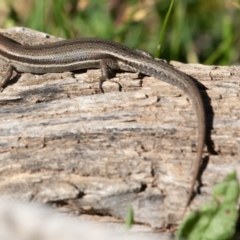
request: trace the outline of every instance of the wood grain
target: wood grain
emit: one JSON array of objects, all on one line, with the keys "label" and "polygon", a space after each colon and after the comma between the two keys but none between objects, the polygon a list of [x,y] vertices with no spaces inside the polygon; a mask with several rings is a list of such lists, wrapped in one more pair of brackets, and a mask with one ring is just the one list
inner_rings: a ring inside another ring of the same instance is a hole
[{"label": "wood grain", "polygon": [[[117,73],[113,79],[103,84],[104,94],[99,93],[97,79],[100,75],[100,70],[87,70],[82,72],[37,75],[27,74],[16,75],[0,95],[0,193],[18,199],[50,204],[76,214],[109,215],[124,221],[129,205],[133,206],[136,222],[146,224],[156,228],[162,228],[180,223],[192,177],[192,168],[196,153],[197,135],[197,120],[189,99],[181,90],[151,77],[143,77],[135,73]],[[210,198],[213,185],[222,180],[226,174],[235,169],[240,173],[240,103],[239,99],[240,83],[240,66],[206,66],[198,64],[184,64],[172,62],[175,67],[188,74],[196,80],[204,99],[207,113],[208,132],[201,177],[201,194],[197,195],[190,208],[195,208]],[[44,34],[21,28],[14,28],[3,31],[9,36],[25,44],[35,44],[58,40]],[[4,66],[0,64],[2,75],[4,75]]]}]

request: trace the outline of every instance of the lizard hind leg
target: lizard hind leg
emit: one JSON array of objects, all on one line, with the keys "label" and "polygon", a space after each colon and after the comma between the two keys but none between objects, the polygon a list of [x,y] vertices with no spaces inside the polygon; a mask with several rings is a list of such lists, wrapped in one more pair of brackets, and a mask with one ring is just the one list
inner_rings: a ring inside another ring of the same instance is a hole
[{"label": "lizard hind leg", "polygon": [[119,68],[117,61],[114,59],[108,58],[100,61],[100,63],[101,77],[98,78],[99,84],[99,89],[101,93],[104,93],[102,86],[104,82],[109,80],[111,75],[113,74],[114,70],[118,70]]}]

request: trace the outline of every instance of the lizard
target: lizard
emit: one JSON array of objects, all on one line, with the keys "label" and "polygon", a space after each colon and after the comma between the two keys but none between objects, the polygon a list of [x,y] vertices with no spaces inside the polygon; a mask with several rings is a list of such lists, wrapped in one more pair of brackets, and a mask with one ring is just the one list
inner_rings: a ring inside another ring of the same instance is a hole
[{"label": "lizard", "polygon": [[40,45],[23,45],[12,39],[0,34],[0,61],[7,65],[7,70],[0,85],[1,91],[10,79],[14,71],[21,73],[32,73],[36,74],[53,73],[69,71],[73,71],[81,69],[98,68],[101,70],[101,76],[98,80],[100,89],[104,81],[108,80],[110,70],[119,70],[139,73],[156,78],[177,87],[187,94],[191,101],[196,112],[198,124],[198,143],[196,157],[193,171],[193,175],[186,205],[186,209],[189,206],[193,196],[195,184],[198,176],[202,158],[203,150],[205,144],[206,124],[206,118],[203,100],[199,89],[191,77],[175,68],[163,60],[156,59],[150,54],[141,50],[132,49],[119,43],[107,40],[95,38],[76,38]]}]

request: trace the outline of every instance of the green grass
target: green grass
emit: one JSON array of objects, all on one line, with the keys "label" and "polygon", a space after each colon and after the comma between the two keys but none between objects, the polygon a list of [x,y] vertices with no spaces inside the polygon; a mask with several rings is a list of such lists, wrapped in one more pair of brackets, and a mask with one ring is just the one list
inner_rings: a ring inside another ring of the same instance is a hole
[{"label": "green grass", "polygon": [[208,64],[228,65],[233,64],[239,64],[240,60],[240,55],[238,54],[240,47],[240,33],[239,29],[240,17],[239,1],[199,0],[177,0],[173,1],[172,10],[170,6],[171,1],[167,0],[156,0],[150,3],[146,1],[127,0],[123,1],[114,1],[84,0],[80,1],[76,0],[33,0],[32,9],[24,14],[14,6],[17,1],[13,1],[4,0],[8,7],[9,12],[1,27],[21,25],[27,27],[65,38],[78,37],[99,37],[120,42],[133,48],[143,49],[155,55],[159,55],[158,45],[161,44],[161,53],[160,57],[169,60],[177,60],[183,62],[198,62]]},{"label": "green grass", "polygon": [[166,17],[165,17],[160,31],[159,42],[158,46],[155,56],[156,58],[160,58],[161,49],[163,44],[166,30],[170,15],[171,15],[172,9],[174,4],[174,0],[171,0],[168,11],[167,10]]}]

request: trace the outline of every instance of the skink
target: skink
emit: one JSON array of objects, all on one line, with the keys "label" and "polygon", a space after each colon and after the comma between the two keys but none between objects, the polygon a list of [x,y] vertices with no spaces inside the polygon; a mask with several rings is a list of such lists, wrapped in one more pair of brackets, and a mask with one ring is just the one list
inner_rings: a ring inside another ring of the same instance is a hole
[{"label": "skink", "polygon": [[189,206],[194,192],[195,183],[197,179],[202,158],[202,155],[205,142],[206,122],[204,104],[199,89],[190,77],[167,63],[163,61],[155,59],[148,53],[140,50],[134,50],[118,43],[102,39],[82,38],[71,39],[43,45],[31,46],[21,44],[11,39],[0,34],[0,61],[8,65],[8,69],[0,85],[0,90],[4,87],[12,76],[13,71],[24,73],[28,72],[37,74],[70,71],[92,68],[101,68],[100,86],[103,81],[108,80],[109,70],[120,70],[140,73],[157,78],[170,84],[176,86],[186,93],[190,98],[195,109],[198,122],[198,144],[193,176],[186,206]]}]

